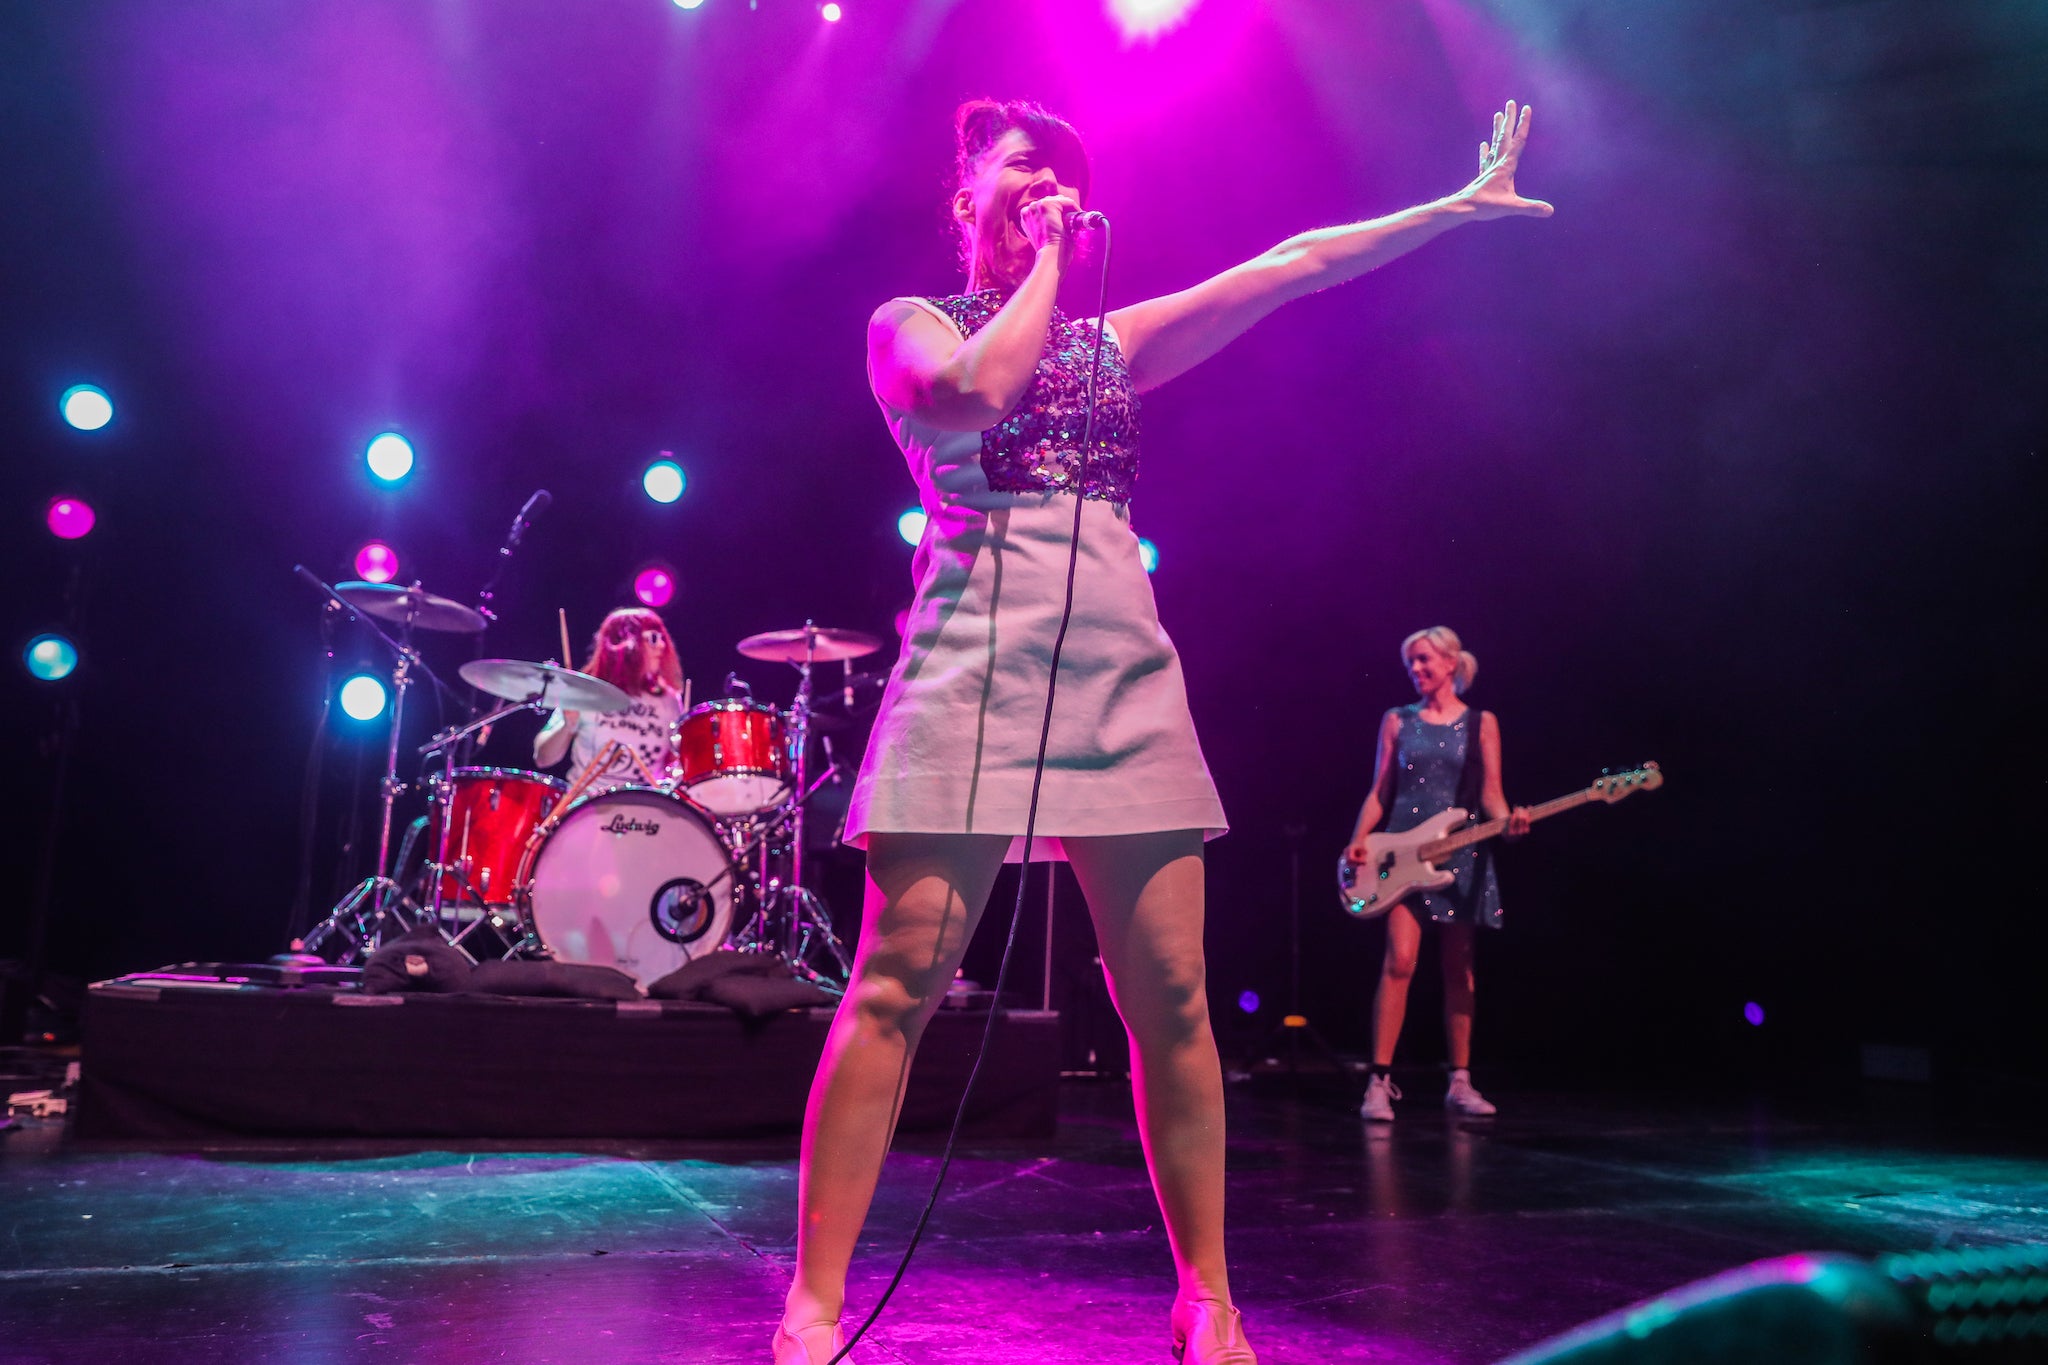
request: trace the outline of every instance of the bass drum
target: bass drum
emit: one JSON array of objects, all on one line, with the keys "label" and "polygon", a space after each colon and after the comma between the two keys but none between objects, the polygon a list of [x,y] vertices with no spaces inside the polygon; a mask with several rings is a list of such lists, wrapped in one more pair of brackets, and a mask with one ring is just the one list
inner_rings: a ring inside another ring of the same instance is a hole
[{"label": "bass drum", "polygon": [[557,960],[618,967],[645,985],[724,944],[734,925],[738,881],[729,852],[705,816],[679,796],[655,787],[622,787],[579,800],[530,845],[520,871],[527,933]]}]

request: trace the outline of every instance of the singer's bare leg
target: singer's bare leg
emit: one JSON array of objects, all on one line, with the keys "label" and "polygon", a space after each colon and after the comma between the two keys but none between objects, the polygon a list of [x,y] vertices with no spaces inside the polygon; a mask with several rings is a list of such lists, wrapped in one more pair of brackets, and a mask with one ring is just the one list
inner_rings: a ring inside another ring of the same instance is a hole
[{"label": "singer's bare leg", "polygon": [[833,1022],[809,1097],[801,1148],[797,1266],[785,1307],[785,1324],[794,1329],[840,1319],[847,1271],[891,1140],[908,1071],[925,1025],[942,1000],[983,909],[1010,840],[1005,836],[876,834],[869,837],[867,886],[861,935],[849,987]]},{"label": "singer's bare leg", "polygon": [[1231,1302],[1224,1248],[1225,1182],[1224,1084],[1208,1011],[1203,940],[1205,888],[1201,831],[1180,832],[1064,840],[1066,849],[1089,904],[1111,993],[1130,1037],[1137,1118],[1147,1162],[1174,1257],[1182,1299]]}]

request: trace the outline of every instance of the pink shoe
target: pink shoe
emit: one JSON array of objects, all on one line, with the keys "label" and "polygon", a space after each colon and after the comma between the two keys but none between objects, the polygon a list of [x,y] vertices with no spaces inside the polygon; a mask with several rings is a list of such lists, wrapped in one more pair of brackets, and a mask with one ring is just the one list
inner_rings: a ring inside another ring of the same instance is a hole
[{"label": "pink shoe", "polygon": [[[784,1324],[778,1324],[772,1343],[774,1365],[827,1365],[845,1344],[838,1321],[816,1323],[793,1331]],[[840,1365],[857,1365],[850,1355]]]},{"label": "pink shoe", "polygon": [[1257,1365],[1257,1357],[1245,1339],[1241,1314],[1234,1306],[1212,1299],[1175,1301],[1171,1316],[1174,1359],[1184,1365]]}]

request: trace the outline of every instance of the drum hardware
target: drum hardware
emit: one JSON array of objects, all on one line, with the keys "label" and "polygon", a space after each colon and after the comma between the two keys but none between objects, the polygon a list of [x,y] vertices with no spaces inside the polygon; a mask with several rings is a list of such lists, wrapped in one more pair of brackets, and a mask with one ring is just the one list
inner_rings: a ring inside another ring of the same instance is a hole
[{"label": "drum hardware", "polygon": [[[563,802],[570,788],[559,779],[515,769],[457,769],[453,762],[463,740],[524,708],[539,711],[573,700],[582,709],[613,712],[631,704],[621,690],[603,680],[551,664],[487,658],[463,664],[457,673],[479,691],[510,700],[488,714],[439,732],[418,750],[423,756],[441,755],[443,766],[429,794],[440,816],[432,873],[431,921],[451,944],[467,952],[466,942],[487,920],[502,932],[501,914],[515,903],[517,884],[516,870],[531,831]],[[472,880],[468,841],[474,813],[465,800],[464,775],[486,782],[478,795],[489,802],[488,822],[498,837],[480,883]],[[451,934],[447,899],[452,891],[459,906],[465,898],[485,912]],[[491,874],[498,873],[508,896],[499,902],[489,900]],[[462,846],[451,860],[449,843],[458,822],[462,824]],[[514,807],[501,818],[508,782],[516,784]]]},{"label": "drum hardware", "polygon": [[[320,956],[322,946],[337,938],[346,948],[338,963],[350,962],[374,949],[394,927],[402,934],[430,920],[389,872],[393,810],[398,795],[408,787],[397,778],[397,755],[406,697],[416,669],[447,696],[452,693],[412,648],[413,630],[465,632],[481,628],[481,617],[463,606],[425,592],[418,583],[405,587],[354,582],[330,586],[300,565],[294,571],[372,632],[393,653],[392,698],[384,773],[380,781],[381,822],[375,871],[347,893],[297,946]],[[380,618],[400,626],[396,640],[376,624]]]}]

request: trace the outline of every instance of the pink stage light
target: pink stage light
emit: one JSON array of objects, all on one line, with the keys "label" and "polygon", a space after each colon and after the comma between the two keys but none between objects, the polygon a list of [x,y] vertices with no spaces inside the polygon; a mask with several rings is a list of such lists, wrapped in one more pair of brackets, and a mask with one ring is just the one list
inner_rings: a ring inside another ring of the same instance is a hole
[{"label": "pink stage light", "polygon": [[1126,42],[1153,41],[1184,23],[1201,0],[1107,0],[1107,9],[1111,18],[1116,22]]},{"label": "pink stage light", "polygon": [[61,539],[72,540],[81,539],[92,530],[96,522],[96,516],[92,508],[82,500],[74,498],[59,498],[51,500],[46,509],[46,523],[51,533]]},{"label": "pink stage light", "polygon": [[658,566],[651,566],[639,571],[634,581],[634,592],[637,599],[649,608],[659,608],[668,604],[673,598],[675,590],[675,580],[670,572]]},{"label": "pink stage light", "polygon": [[828,0],[820,9],[821,16],[827,23],[838,23],[844,16],[844,12],[840,4],[836,3],[832,0]]},{"label": "pink stage light", "polygon": [[354,559],[355,571],[361,580],[379,584],[392,582],[397,576],[400,568],[398,556],[388,545],[373,541],[361,547]]}]

